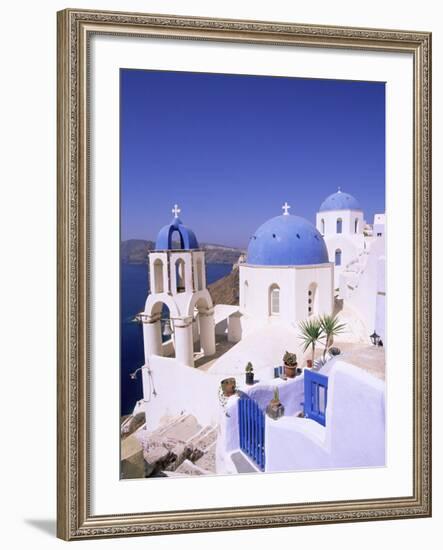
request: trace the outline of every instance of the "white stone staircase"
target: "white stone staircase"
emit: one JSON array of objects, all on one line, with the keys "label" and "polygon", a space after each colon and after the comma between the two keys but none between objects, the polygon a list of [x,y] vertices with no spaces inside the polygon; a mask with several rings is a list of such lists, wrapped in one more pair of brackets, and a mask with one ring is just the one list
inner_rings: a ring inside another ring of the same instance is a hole
[{"label": "white stone staircase", "polygon": [[145,430],[139,430],[139,439],[142,446],[147,476],[164,475],[175,477],[179,475],[199,475],[215,473],[215,447],[217,439],[218,427],[210,425],[201,426],[193,415],[184,413],[179,415],[163,419],[161,424],[156,430],[149,432]]}]

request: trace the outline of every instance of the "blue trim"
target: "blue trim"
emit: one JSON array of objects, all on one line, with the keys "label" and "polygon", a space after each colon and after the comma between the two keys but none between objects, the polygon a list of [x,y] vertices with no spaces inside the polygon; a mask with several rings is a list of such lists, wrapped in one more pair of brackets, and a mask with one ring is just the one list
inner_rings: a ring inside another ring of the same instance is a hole
[{"label": "blue trim", "polygon": [[319,373],[304,369],[304,416],[313,420],[324,426],[326,425],[326,414],[328,385],[328,377]]}]

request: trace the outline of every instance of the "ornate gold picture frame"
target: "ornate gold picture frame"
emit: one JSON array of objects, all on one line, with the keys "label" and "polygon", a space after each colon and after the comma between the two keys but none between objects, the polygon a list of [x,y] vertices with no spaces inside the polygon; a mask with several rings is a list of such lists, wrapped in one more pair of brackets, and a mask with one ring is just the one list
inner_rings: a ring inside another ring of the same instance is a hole
[{"label": "ornate gold picture frame", "polygon": [[[376,520],[427,517],[431,515],[431,33],[424,32],[334,27],[271,22],[226,20],[197,17],[107,12],[69,9],[58,13],[58,289],[58,364],[57,387],[58,411],[58,536],[66,540],[137,535],[148,535]],[[140,38],[242,43],[272,46],[309,47],[388,53],[403,52],[413,56],[413,236],[409,244],[413,251],[413,294],[408,299],[413,302],[413,367],[412,382],[413,406],[412,496],[372,499],[191,509],[182,511],[164,510],[146,512],[94,515],[91,511],[91,463],[89,453],[91,433],[90,410],[90,392],[91,306],[90,260],[91,216],[89,149],[91,145],[89,90],[90,66],[89,51],[91,38],[95,35],[122,36]]]}]

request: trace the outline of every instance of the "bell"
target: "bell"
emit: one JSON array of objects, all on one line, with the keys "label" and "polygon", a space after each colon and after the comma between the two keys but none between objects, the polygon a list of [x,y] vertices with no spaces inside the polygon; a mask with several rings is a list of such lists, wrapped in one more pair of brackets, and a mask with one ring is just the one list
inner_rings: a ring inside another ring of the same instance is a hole
[{"label": "bell", "polygon": [[172,335],[172,331],[171,324],[169,320],[168,319],[165,323],[163,333],[164,336],[170,336]]}]

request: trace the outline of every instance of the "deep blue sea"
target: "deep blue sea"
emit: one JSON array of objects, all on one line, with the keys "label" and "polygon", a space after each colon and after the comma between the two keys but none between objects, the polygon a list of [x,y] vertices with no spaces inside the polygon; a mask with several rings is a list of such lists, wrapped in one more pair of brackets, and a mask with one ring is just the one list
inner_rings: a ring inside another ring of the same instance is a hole
[{"label": "deep blue sea", "polygon": [[[121,367],[120,371],[121,385],[121,415],[131,413],[136,402],[142,395],[141,372],[134,381],[128,374],[144,364],[142,325],[133,321],[135,315],[143,310],[149,288],[147,265],[129,264],[122,263],[121,268]],[[209,284],[227,275],[233,269],[231,264],[207,264],[206,269],[207,283]]]}]

